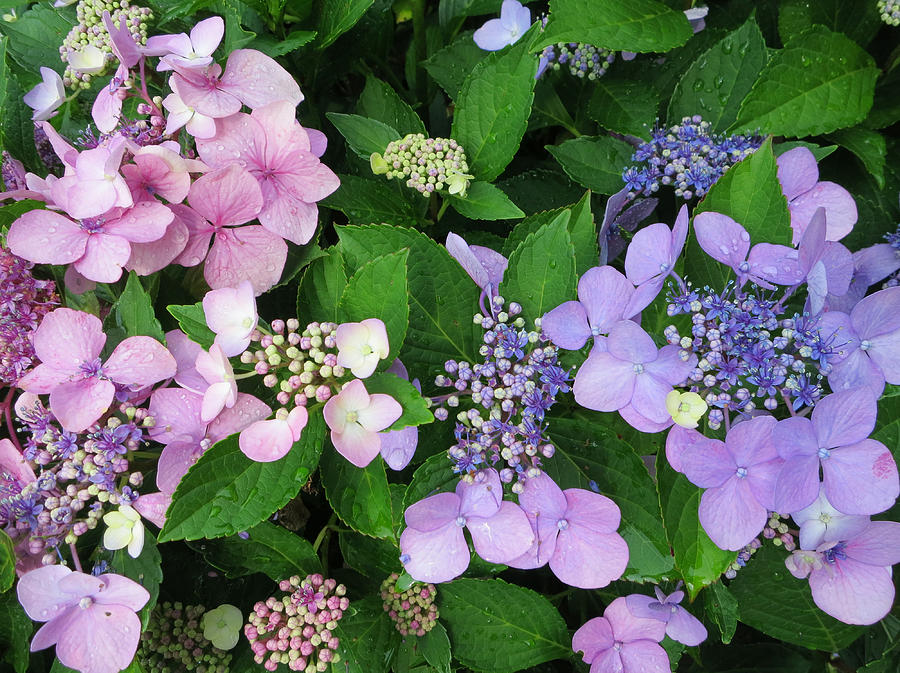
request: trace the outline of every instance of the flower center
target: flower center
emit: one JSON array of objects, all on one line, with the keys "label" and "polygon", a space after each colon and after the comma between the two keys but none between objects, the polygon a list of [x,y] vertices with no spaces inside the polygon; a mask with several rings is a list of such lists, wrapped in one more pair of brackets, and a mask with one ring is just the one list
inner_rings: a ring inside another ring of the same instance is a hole
[{"label": "flower center", "polygon": [[635,374],[639,374],[643,373],[644,369],[643,365],[641,364],[634,364],[633,366],[633,370]]},{"label": "flower center", "polygon": [[735,473],[737,477],[742,479],[746,477],[748,473],[748,470],[744,467],[738,467]]},{"label": "flower center", "polygon": [[92,605],[93,601],[91,597],[86,596],[81,599],[78,604],[81,609],[86,609]]},{"label": "flower center", "polygon": [[456,525],[458,525],[460,528],[465,527],[466,523],[467,523],[465,517],[461,516],[458,516],[455,521]]},{"label": "flower center", "polygon": [[861,350],[866,351],[871,347],[871,345],[870,341],[866,340],[862,340],[859,347]]},{"label": "flower center", "polygon": [[562,531],[567,530],[569,526],[569,522],[565,519],[561,519],[557,521],[557,528]]},{"label": "flower center", "polygon": [[359,416],[358,411],[348,411],[346,415],[346,423],[354,423],[358,421]]},{"label": "flower center", "polygon": [[94,377],[99,378],[103,375],[102,368],[102,362],[99,357],[89,362],[83,362],[79,367],[80,371],[84,374],[86,378],[92,378]]},{"label": "flower center", "polygon": [[820,448],[818,451],[818,457],[823,460],[829,459],[830,455],[830,450],[826,448]]}]

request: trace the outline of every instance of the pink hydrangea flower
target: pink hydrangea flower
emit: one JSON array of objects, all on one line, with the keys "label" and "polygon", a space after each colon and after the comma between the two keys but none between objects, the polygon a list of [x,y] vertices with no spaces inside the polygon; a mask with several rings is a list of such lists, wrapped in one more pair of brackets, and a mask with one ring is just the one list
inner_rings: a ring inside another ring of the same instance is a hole
[{"label": "pink hydrangea flower", "polygon": [[224,35],[225,26],[222,17],[214,16],[197,23],[192,29],[189,36],[184,33],[153,36],[148,39],[144,50],[147,55],[161,57],[156,71],[167,71],[176,68],[190,69],[195,68],[203,68],[212,62],[212,54],[219,45]]},{"label": "pink hydrangea flower", "polygon": [[239,437],[239,447],[246,456],[258,462],[269,462],[277,460],[283,457],[288,453],[295,442],[299,441],[303,430],[308,422],[308,413],[306,407],[296,407],[288,413],[281,408],[274,419],[257,421],[242,431]]},{"label": "pink hydrangea flower", "polygon": [[57,658],[64,665],[84,673],[117,673],[131,663],[140,640],[141,622],[136,612],[146,604],[150,597],[146,589],[132,580],[116,574],[103,574],[98,577],[74,571],[60,565],[49,565],[26,573],[19,581],[17,588],[18,599],[28,616],[35,621],[46,622],[33,637],[30,649],[36,651],[55,645]]},{"label": "pink hydrangea flower", "polygon": [[671,673],[667,652],[659,645],[665,636],[666,622],[635,616],[628,608],[625,597],[619,597],[607,606],[603,616],[591,619],[577,630],[573,636],[572,647],[575,652],[583,652],[583,660],[591,666],[590,673]]},{"label": "pink hydrangea flower", "polygon": [[94,315],[65,308],[60,308],[47,314],[34,334],[35,352],[42,362],[19,381],[18,386],[26,391],[37,394],[50,394],[50,409],[66,431],[79,432],[89,427],[108,409],[114,398],[116,384],[143,388],[175,375],[176,361],[161,343],[149,337],[137,336],[126,338],[117,346],[104,364],[99,357],[106,340],[101,321]]},{"label": "pink hydrangea flower", "polygon": [[52,200],[75,219],[84,219],[97,217],[116,207],[127,208],[133,205],[133,199],[126,183],[118,172],[126,149],[126,139],[117,135],[103,145],[67,157],[71,162],[74,158],[71,174],[68,170],[63,177],[53,183],[51,190]]},{"label": "pink hydrangea flower", "polygon": [[340,393],[328,400],[323,411],[325,420],[331,431],[331,440],[338,452],[357,467],[365,467],[379,454],[381,447],[381,438],[378,433],[393,424],[402,414],[402,406],[387,394],[369,394],[362,381],[355,379],[344,386]]},{"label": "pink hydrangea flower", "polygon": [[208,292],[203,298],[203,307],[207,325],[216,334],[215,343],[219,345],[225,355],[229,357],[241,354],[250,343],[250,335],[255,329],[258,322],[257,308],[252,286],[249,281],[243,281],[235,288],[224,288]]},{"label": "pink hydrangea flower", "polygon": [[390,349],[385,325],[380,319],[370,318],[357,323],[344,323],[337,327],[335,339],[338,350],[337,365],[350,369],[353,375],[359,378],[366,378],[374,372],[379,361],[387,357]]},{"label": "pink hydrangea flower", "polygon": [[173,76],[169,81],[171,92],[163,101],[163,106],[169,113],[164,133],[167,137],[182,127],[192,136],[198,139],[208,139],[214,137],[216,132],[215,118],[197,112],[194,108],[186,104],[180,96],[177,87],[177,82]]},{"label": "pink hydrangea flower", "polygon": [[92,106],[91,115],[100,133],[111,133],[119,123],[125,93],[128,88],[125,84],[129,75],[129,71],[124,65],[120,65],[108,84],[99,91]]},{"label": "pink hydrangea flower", "polygon": [[201,410],[201,419],[205,422],[210,422],[225,408],[232,408],[237,402],[237,387],[231,363],[218,345],[214,343],[207,352],[202,350],[198,353],[195,363],[196,370],[209,385],[204,392]]},{"label": "pink hydrangea flower", "polygon": [[62,79],[56,71],[47,67],[41,67],[40,70],[43,80],[26,94],[23,99],[26,104],[34,110],[31,120],[38,121],[46,120],[53,116],[65,99],[65,91]]}]

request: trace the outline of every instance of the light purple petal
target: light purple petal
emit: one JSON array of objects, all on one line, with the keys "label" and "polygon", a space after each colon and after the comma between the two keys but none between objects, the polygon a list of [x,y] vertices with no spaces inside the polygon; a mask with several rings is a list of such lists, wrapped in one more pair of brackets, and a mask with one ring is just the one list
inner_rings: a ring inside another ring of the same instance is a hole
[{"label": "light purple petal", "polygon": [[877,404],[875,398],[867,388],[858,388],[834,393],[822,398],[817,402],[812,414],[812,424],[815,432],[818,448],[832,448],[855,443],[867,438],[874,429],[877,412]]},{"label": "light purple petal", "polygon": [[685,380],[697,364],[697,356],[691,353],[687,360],[681,357],[682,349],[677,345],[666,345],[660,349],[657,358],[653,361],[644,363],[644,371],[672,385],[680,385]]},{"label": "light purple petal", "polygon": [[489,248],[472,244],[470,251],[474,255],[485,271],[490,284],[495,290],[503,280],[505,271],[508,266],[508,259],[501,254]]},{"label": "light purple petal", "polygon": [[623,318],[626,307],[634,291],[633,284],[622,273],[610,266],[603,266],[590,268],[580,277],[578,285],[578,297],[585,309],[589,323],[594,332],[601,334],[608,333],[615,323]]},{"label": "light purple petal", "polygon": [[157,488],[162,492],[168,494],[173,494],[182,478],[203,452],[199,441],[185,440],[183,441],[174,441],[164,447],[158,459],[156,481]]},{"label": "light purple petal", "polygon": [[758,416],[736,424],[728,431],[725,441],[726,448],[733,457],[736,465],[746,467],[778,457],[772,439],[773,430],[776,425],[776,420],[770,416]]},{"label": "light purple petal", "polygon": [[140,637],[141,623],[134,610],[121,605],[95,605],[79,611],[77,620],[72,622],[69,628],[61,633],[56,645],[56,655],[60,662],[69,668],[94,673],[117,673],[128,666],[134,657]]},{"label": "light purple petal", "polygon": [[618,506],[609,498],[600,494],[582,489],[573,488],[564,490],[567,504],[566,519],[582,528],[598,533],[612,533],[619,527],[621,516]]},{"label": "light purple petal", "polygon": [[503,489],[497,471],[493,469],[487,469],[480,472],[484,479],[471,482],[460,481],[456,488],[456,493],[460,499],[459,514],[467,518],[471,516],[486,518],[493,516],[499,510],[503,497]]},{"label": "light purple petal", "polygon": [[554,550],[549,562],[550,568],[561,581],[569,585],[585,589],[600,588],[621,577],[628,565],[629,549],[624,539],[616,533],[599,533],[572,520],[566,530],[560,530]]},{"label": "light purple petal", "polygon": [[551,518],[554,522],[564,516],[568,507],[566,497],[563,492],[550,476],[543,472],[539,475],[526,480],[523,491],[518,497],[519,503],[522,509],[533,517]]},{"label": "light purple petal", "polygon": [[855,306],[850,315],[854,330],[858,334],[860,339],[870,339],[875,336],[894,332],[900,329],[900,287],[892,287],[874,293],[866,297]]},{"label": "light purple petal", "polygon": [[777,176],[787,200],[789,201],[808,191],[814,187],[818,180],[819,174],[815,157],[809,149],[804,147],[796,147],[778,156],[776,160],[777,166]]},{"label": "light purple petal", "polygon": [[647,418],[637,412],[631,403],[617,410],[624,421],[634,428],[644,433],[656,433],[664,430],[673,424],[673,419],[669,418],[664,422],[657,422]]},{"label": "light purple petal", "polygon": [[499,18],[489,20],[473,33],[473,38],[476,44],[482,49],[488,51],[497,51],[510,44],[512,44],[510,32],[503,26]]},{"label": "light purple petal", "polygon": [[868,389],[875,398],[880,397],[884,389],[885,377],[876,363],[871,359],[867,353],[858,348],[851,351],[848,357],[834,365],[832,370],[828,377],[829,384],[832,389],[840,392],[864,387]]},{"label": "light purple petal", "polygon": [[454,493],[439,493],[418,501],[407,508],[404,515],[407,526],[425,532],[435,530],[455,520],[459,514],[460,504],[460,497]]},{"label": "light purple petal", "polygon": [[[671,615],[669,608],[661,603],[657,598],[641,594],[631,594],[625,597],[627,606],[629,610],[634,616],[645,619],[654,619],[667,622]],[[658,587],[653,587],[659,596],[660,592]]]},{"label": "light purple petal", "polygon": [[449,581],[462,574],[469,565],[470,553],[461,528],[453,521],[440,528],[425,532],[410,528],[405,529],[401,535],[400,542],[406,572],[418,581],[439,583]]},{"label": "light purple petal", "polygon": [[900,484],[897,467],[892,455],[885,445],[875,440],[867,439],[856,444],[831,451],[830,456],[822,461],[824,489],[830,503],[837,509],[845,514],[866,515],[884,511],[891,507],[900,493]]},{"label": "light purple petal", "polygon": [[772,430],[772,441],[779,455],[785,459],[803,456],[813,456],[817,453],[819,445],[812,422],[807,418],[793,417],[778,422]]},{"label": "light purple petal", "polygon": [[680,457],[680,464],[681,470],[693,484],[702,488],[709,488],[721,486],[736,473],[736,466],[733,457],[726,449],[723,441],[708,439],[704,437],[702,441],[698,439],[691,447],[683,452]]},{"label": "light purple petal", "polygon": [[628,404],[631,400],[634,389],[636,375],[634,373],[632,363],[621,360],[606,352],[598,352],[595,347],[576,375],[573,390],[576,402],[586,408],[599,411],[615,411]]},{"label": "light purple petal", "polygon": [[541,326],[542,331],[556,346],[568,350],[579,350],[591,335],[591,330],[584,307],[579,301],[566,301],[543,316]]},{"label": "light purple petal", "polygon": [[671,260],[672,232],[664,223],[654,223],[636,232],[627,250],[625,262],[625,269],[628,280],[635,285],[640,285],[660,275],[667,275],[670,269]]},{"label": "light purple petal", "polygon": [[890,569],[857,562],[849,559],[826,565],[820,569],[811,571],[809,581],[814,601],[818,607],[828,614],[848,624],[868,625],[877,622],[887,614],[892,606],[895,592]]},{"label": "light purple petal", "polygon": [[486,518],[471,516],[467,517],[467,527],[471,535],[476,553],[483,559],[491,563],[504,563],[522,555],[531,547],[535,536],[527,517],[519,506],[509,501],[503,501],[495,515]]},{"label": "light purple petal", "polygon": [[748,544],[763,528],[768,518],[767,510],[754,497],[747,480],[733,476],[720,487],[708,489],[702,496],[698,514],[701,525],[714,543],[722,549],[736,551]]},{"label": "light purple petal", "polygon": [[817,455],[798,455],[786,459],[776,480],[774,506],[776,511],[786,513],[802,509],[814,502],[817,496],[819,487],[819,459]]},{"label": "light purple petal", "polygon": [[683,472],[683,456],[689,452],[702,449],[707,442],[716,441],[707,438],[695,429],[690,429],[674,424],[667,434],[665,451],[667,460],[672,468],[678,472]]},{"label": "light purple petal", "polygon": [[668,621],[666,633],[672,639],[691,647],[696,646],[706,640],[708,634],[706,629],[700,621],[689,613],[683,607],[678,606]]},{"label": "light purple petal", "polygon": [[624,320],[615,323],[612,327],[607,342],[607,348],[610,355],[622,361],[637,364],[652,362],[657,359],[659,352],[651,337],[637,324],[629,320]]},{"label": "light purple petal", "polygon": [[99,579],[105,583],[105,587],[100,592],[93,595],[94,602],[101,605],[111,605],[115,604],[124,606],[134,611],[141,610],[150,598],[149,592],[137,582],[125,576],[108,573],[100,575]]},{"label": "light purple petal", "polygon": [[98,419],[109,407],[113,400],[115,387],[111,381],[94,378],[89,378],[58,386],[50,394],[50,407],[63,429],[73,432],[80,432],[86,429]]},{"label": "light purple petal", "polygon": [[670,673],[671,669],[667,653],[658,643],[643,639],[625,644],[620,652],[625,673]]},{"label": "light purple petal", "polygon": [[611,626],[608,620],[603,617],[597,617],[590,620],[580,627],[573,635],[572,648],[575,653],[582,652],[584,662],[591,663],[603,651],[611,649],[614,643],[614,638]]},{"label": "light purple petal", "polygon": [[696,216],[694,220],[694,231],[698,242],[705,252],[714,259],[734,269],[738,268],[745,260],[750,248],[750,237],[744,227],[726,215],[713,212],[704,212]]},{"label": "light purple petal", "polygon": [[848,557],[861,563],[879,566],[890,566],[900,562],[900,523],[889,521],[876,521],[870,523],[858,534],[848,541],[844,550]]},{"label": "light purple petal", "polygon": [[25,574],[21,577],[17,585],[17,595],[20,603],[28,616],[35,621],[49,621],[63,613],[73,600],[58,589],[58,582],[73,572],[68,568],[58,565],[49,565],[40,567]]},{"label": "light purple petal", "polygon": [[625,643],[640,640],[649,640],[658,642],[663,639],[665,631],[665,623],[657,620],[644,619],[636,617],[629,611],[625,597],[618,597],[609,604],[604,612],[604,617],[609,620],[615,640]]},{"label": "light purple petal", "polygon": [[418,427],[407,427],[399,430],[383,432],[381,438],[381,455],[385,462],[391,469],[399,471],[408,465],[415,453],[418,441]]},{"label": "light purple petal", "polygon": [[826,240],[831,241],[838,241],[851,232],[858,218],[857,208],[854,199],[846,189],[832,182],[823,181],[818,183],[811,189],[790,202],[789,207],[791,215],[791,225],[794,231],[794,243],[798,242],[818,208],[825,208],[826,212],[827,227]]},{"label": "light purple petal", "polygon": [[634,388],[631,401],[631,405],[638,414],[656,423],[664,423],[672,418],[666,407],[666,397],[672,390],[672,386],[648,371],[644,372],[634,377]]}]

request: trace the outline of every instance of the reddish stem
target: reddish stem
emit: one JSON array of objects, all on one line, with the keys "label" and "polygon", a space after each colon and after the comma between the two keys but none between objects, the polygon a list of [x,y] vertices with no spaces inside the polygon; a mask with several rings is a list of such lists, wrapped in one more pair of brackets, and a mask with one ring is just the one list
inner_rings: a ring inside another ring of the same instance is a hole
[{"label": "reddish stem", "polygon": [[10,440],[12,441],[21,454],[23,450],[16,435],[12,420],[12,401],[15,390],[15,388],[10,388],[8,393],[2,403],[0,403],[0,408],[2,408],[4,417]]}]

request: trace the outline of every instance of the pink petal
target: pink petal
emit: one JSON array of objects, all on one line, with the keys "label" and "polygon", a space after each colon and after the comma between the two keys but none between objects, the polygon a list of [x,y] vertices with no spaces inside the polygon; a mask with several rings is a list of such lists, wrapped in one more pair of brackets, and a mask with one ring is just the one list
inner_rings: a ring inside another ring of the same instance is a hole
[{"label": "pink petal", "polygon": [[505,500],[493,516],[486,518],[468,516],[466,526],[470,532],[476,553],[483,559],[491,563],[504,563],[517,557],[526,552],[534,540],[534,534],[525,514],[516,504]]},{"label": "pink petal", "polygon": [[70,604],[70,598],[58,590],[58,582],[73,572],[66,567],[59,565],[47,565],[25,573],[19,580],[17,587],[17,595],[20,603],[28,616],[35,621],[50,621],[62,614]]},{"label": "pink petal", "polygon": [[187,69],[181,68],[172,77],[179,95],[185,104],[199,113],[208,117],[219,118],[227,117],[239,112],[242,106],[241,101],[234,95],[223,89],[221,81],[217,82],[203,75],[195,76],[189,73]]},{"label": "pink petal", "polygon": [[848,558],[871,565],[884,566],[889,566],[900,562],[900,523],[889,521],[876,521],[871,523],[851,540],[847,544],[844,550]]},{"label": "pink petal", "polygon": [[263,182],[261,186],[266,206],[259,214],[258,218],[261,224],[268,230],[298,245],[304,245],[312,239],[318,223],[318,207],[313,203],[306,203],[285,192],[280,191],[276,180],[268,180]]},{"label": "pink petal", "polygon": [[13,443],[7,437],[0,439],[0,473],[5,472],[22,483],[25,484],[35,481],[36,477],[31,467]]},{"label": "pink petal", "polygon": [[267,133],[262,123],[253,116],[241,113],[216,121],[216,137],[208,139],[197,139],[196,143],[198,152],[202,161],[215,168],[221,168],[233,162],[250,170],[264,170],[266,166]]},{"label": "pink petal", "polygon": [[204,275],[211,288],[233,287],[245,279],[250,281],[257,296],[273,287],[280,279],[287,256],[287,245],[282,238],[257,225],[253,225],[230,230],[220,230],[208,254]]},{"label": "pink petal", "polygon": [[764,527],[768,517],[766,508],[757,502],[751,491],[747,480],[734,476],[719,487],[708,489],[702,496],[698,514],[701,525],[714,543],[722,549],[736,551],[748,544]]},{"label": "pink petal", "polygon": [[263,207],[263,198],[258,184],[251,174],[236,164],[229,164],[197,179],[191,187],[188,199],[191,207],[198,213],[217,227],[239,225],[254,219]]},{"label": "pink petal", "polygon": [[82,257],[89,235],[68,218],[49,210],[35,209],[23,214],[11,224],[7,236],[6,243],[13,254],[36,263],[61,264],[71,263]]},{"label": "pink petal", "polygon": [[809,149],[804,147],[796,147],[782,154],[776,159],[777,165],[777,176],[787,200],[791,200],[813,188],[818,180],[819,174],[815,157]]},{"label": "pink petal", "polygon": [[568,585],[586,589],[601,588],[622,576],[628,564],[629,552],[627,544],[623,538],[615,533],[598,533],[571,520],[568,529],[560,531],[553,554],[549,562],[550,568],[559,579]]},{"label": "pink petal", "polygon": [[554,345],[567,350],[579,350],[591,335],[591,329],[587,319],[587,314],[582,304],[576,301],[567,301],[553,309],[543,316],[541,326],[542,331]]},{"label": "pink petal", "polygon": [[100,90],[95,99],[91,111],[91,116],[98,129],[102,133],[110,133],[115,130],[120,118],[122,109],[122,100],[118,94],[119,87],[114,77],[109,83]]},{"label": "pink petal", "polygon": [[665,448],[666,458],[672,468],[678,472],[683,472],[683,456],[687,453],[696,450],[701,449],[704,444],[709,441],[715,441],[708,439],[697,430],[685,428],[674,424],[667,435]]},{"label": "pink petal", "polygon": [[104,231],[121,237],[131,242],[145,243],[158,240],[164,236],[168,226],[175,217],[170,208],[156,201],[142,201],[127,209],[117,218],[106,223]]},{"label": "pink petal", "polygon": [[93,594],[93,599],[96,604],[103,605],[120,605],[136,611],[144,607],[150,598],[149,592],[137,582],[127,577],[110,573],[100,575],[99,579],[105,583],[105,587],[98,593]]},{"label": "pink petal", "polygon": [[746,260],[750,247],[750,237],[744,227],[726,215],[713,212],[704,212],[696,216],[694,220],[694,231],[698,242],[705,252],[716,260],[734,269],[738,268],[741,263]]},{"label": "pink petal", "polygon": [[133,503],[133,507],[140,513],[142,517],[150,521],[161,529],[165,523],[165,514],[168,508],[171,504],[171,494],[158,492],[154,493],[143,494]]},{"label": "pink petal", "polygon": [[423,532],[434,531],[454,520],[458,517],[461,502],[459,496],[454,493],[438,493],[414,503],[407,508],[404,515],[407,526]]},{"label": "pink petal", "polygon": [[583,660],[587,663],[593,662],[597,656],[606,650],[612,649],[614,638],[611,626],[608,620],[603,617],[597,617],[590,620],[580,627],[573,635],[572,648],[574,652],[583,652]]},{"label": "pink petal", "polygon": [[25,375],[16,383],[17,387],[30,393],[39,394],[46,394],[52,392],[56,387],[68,382],[71,380],[73,372],[63,371],[49,364],[40,364]]},{"label": "pink petal", "polygon": [[154,339],[146,336],[133,336],[125,339],[118,345],[104,365],[104,370],[110,378],[120,384],[144,387],[165,379],[174,377],[177,367],[175,359],[164,346]]},{"label": "pink petal", "polygon": [[856,444],[833,450],[828,458],[822,460],[824,489],[830,503],[842,513],[854,515],[875,514],[886,510],[892,506],[900,493],[900,483],[897,466],[891,453],[884,444],[875,440],[867,439]]},{"label": "pink petal", "polygon": [[63,633],[72,628],[73,624],[77,623],[78,614],[81,610],[76,607],[67,605],[62,613],[46,623],[37,631],[32,639],[30,647],[30,651],[35,652],[55,645]]},{"label": "pink petal", "polygon": [[140,637],[141,623],[134,611],[127,607],[119,605],[94,605],[80,611],[77,619],[70,623],[70,627],[61,633],[56,646],[56,655],[61,663],[71,668],[92,673],[117,673],[128,666],[134,657]]},{"label": "pink petal", "polygon": [[638,640],[650,640],[658,642],[664,638],[666,625],[663,621],[638,618],[631,613],[627,606],[626,597],[618,597],[609,604],[604,612],[604,616],[609,620],[615,640],[625,643]]},{"label": "pink petal", "polygon": [[239,438],[239,446],[242,452],[252,460],[260,462],[269,462],[277,460],[285,456],[290,450],[293,445],[294,441],[290,427],[286,421],[273,419],[257,421],[241,431]]},{"label": "pink petal", "polygon": [[95,233],[88,237],[84,255],[73,264],[77,270],[88,279],[98,282],[115,282],[121,277],[122,267],[127,263],[131,253],[130,243],[122,237],[100,233]]},{"label": "pink petal", "polygon": [[851,559],[846,559],[813,571],[810,575],[809,581],[814,601],[818,607],[828,614],[846,623],[864,625],[872,624],[883,618],[891,609],[895,592],[890,569],[857,562]]},{"label": "pink petal", "polygon": [[170,264],[184,251],[189,239],[189,233],[186,225],[179,219],[174,219],[167,228],[164,236],[157,240],[147,243],[131,243],[131,256],[125,266],[126,270],[134,270],[139,276],[146,276],[161,270]]},{"label": "pink petal", "polygon": [[165,334],[169,351],[176,360],[177,370],[174,378],[178,384],[187,389],[202,395],[208,387],[209,383],[196,371],[195,364],[198,355],[202,352],[202,348],[179,330],[173,330]]},{"label": "pink petal", "polygon": [[213,16],[197,23],[192,29],[190,33],[190,38],[193,50],[197,54],[207,56],[211,55],[221,42],[224,35],[225,27],[223,19],[218,16]]},{"label": "pink petal", "polygon": [[183,435],[199,441],[205,436],[207,424],[200,419],[200,409],[203,395],[181,388],[165,388],[154,391],[151,397],[149,408],[149,415],[154,419],[155,425],[149,430],[149,434],[156,442],[167,444],[174,441]]},{"label": "pink petal", "polygon": [[342,432],[338,433],[332,430],[331,439],[336,450],[344,457],[354,465],[361,468],[366,466],[379,454],[381,446],[381,439],[377,432],[366,430],[360,423],[353,422],[346,424]]},{"label": "pink petal", "polygon": [[668,657],[665,650],[656,642],[648,640],[638,640],[624,645],[620,653],[625,673],[670,673],[671,669]]},{"label": "pink petal", "polygon": [[369,398],[369,405],[359,411],[359,424],[368,431],[379,432],[389,427],[402,415],[403,410],[401,405],[388,394],[371,394]]},{"label": "pink petal", "polygon": [[176,440],[165,446],[159,457],[157,467],[156,484],[161,492],[169,494],[174,493],[180,481],[190,468],[199,458],[203,452],[199,441],[190,439]]},{"label": "pink petal", "polygon": [[44,364],[55,367],[64,373],[75,373],[83,362],[89,362],[99,356],[106,341],[99,318],[91,314],[66,308],[59,308],[46,315],[34,335],[34,345],[36,354]]},{"label": "pink petal", "polygon": [[293,77],[273,59],[258,51],[250,49],[239,49],[231,52],[219,85],[222,89],[231,93],[252,109],[259,108],[269,103],[285,100],[296,106],[305,98]]},{"label": "pink petal", "polygon": [[440,528],[425,532],[406,527],[401,536],[400,543],[404,561],[404,569],[415,579],[422,582],[432,582],[437,583],[449,581],[462,574],[469,565],[470,555],[461,527],[453,521]]},{"label": "pink petal", "polygon": [[188,240],[182,252],[175,258],[174,263],[189,267],[198,265],[206,258],[212,235],[216,230],[208,222],[192,209],[187,206],[179,204],[174,204],[169,206],[176,218],[173,222],[181,221],[188,229]]},{"label": "pink petal", "polygon": [[85,430],[105,413],[114,399],[115,386],[109,381],[92,378],[87,378],[76,382],[64,384],[54,389],[50,394],[50,408],[64,429],[73,432],[79,432]]},{"label": "pink petal", "polygon": [[216,418],[211,421],[207,429],[207,438],[214,443],[242,430],[254,422],[268,417],[272,411],[269,406],[254,396],[239,392],[234,407],[223,409]]}]

